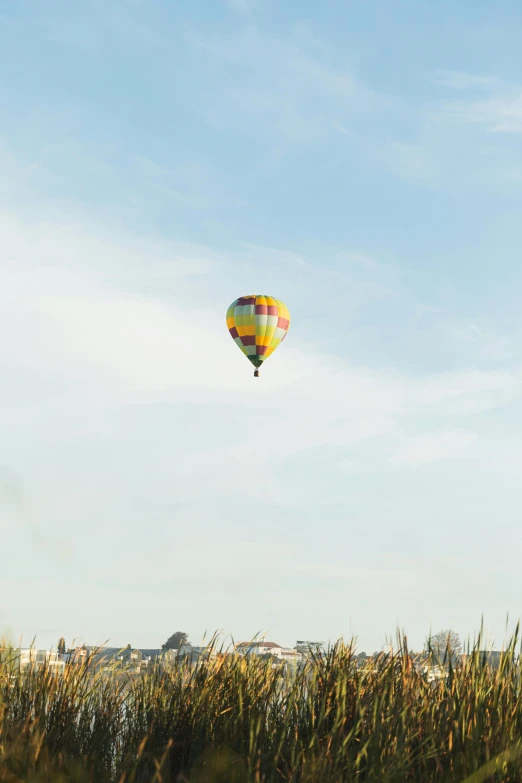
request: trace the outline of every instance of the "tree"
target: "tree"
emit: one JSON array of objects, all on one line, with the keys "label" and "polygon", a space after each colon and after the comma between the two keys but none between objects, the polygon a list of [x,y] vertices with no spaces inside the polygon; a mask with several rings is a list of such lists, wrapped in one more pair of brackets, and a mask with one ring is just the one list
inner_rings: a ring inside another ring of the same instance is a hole
[{"label": "tree", "polygon": [[294,649],[299,653],[306,656],[315,655],[319,654],[325,644],[323,642],[305,641],[297,641]]},{"label": "tree", "polygon": [[66,653],[66,646],[64,637],[60,637],[57,648],[57,652],[62,655]]},{"label": "tree", "polygon": [[188,642],[188,634],[181,631],[177,631],[167,639],[167,640],[162,646],[162,650],[177,650],[179,649]]},{"label": "tree", "polygon": [[462,652],[462,645],[459,634],[449,629],[444,629],[428,637],[426,641],[426,652],[432,654],[440,660],[447,660],[456,656]]}]

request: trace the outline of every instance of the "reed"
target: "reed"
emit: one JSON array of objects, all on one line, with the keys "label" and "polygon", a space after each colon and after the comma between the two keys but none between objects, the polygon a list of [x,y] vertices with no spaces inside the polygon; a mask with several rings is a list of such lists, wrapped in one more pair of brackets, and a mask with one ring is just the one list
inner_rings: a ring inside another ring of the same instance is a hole
[{"label": "reed", "polygon": [[445,678],[431,683],[415,666],[404,638],[399,639],[396,649],[361,668],[356,665],[354,644],[336,643],[323,658],[311,658],[300,671],[283,674],[266,661],[233,655],[216,657],[194,668],[186,663],[168,668],[157,667],[138,678],[113,671],[94,673],[88,664],[70,665],[61,676],[44,667],[19,671],[15,652],[5,647],[0,652],[0,782],[5,783],[65,783],[282,783],[387,783],[444,781],[505,783],[522,780],[522,702],[516,632],[496,669],[484,663],[473,649],[462,665],[448,665]]}]

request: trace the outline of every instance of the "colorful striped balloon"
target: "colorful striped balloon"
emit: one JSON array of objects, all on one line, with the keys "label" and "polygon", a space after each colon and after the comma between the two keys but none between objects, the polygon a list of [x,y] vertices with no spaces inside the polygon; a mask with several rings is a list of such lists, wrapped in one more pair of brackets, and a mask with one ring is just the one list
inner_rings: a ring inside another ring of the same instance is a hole
[{"label": "colorful striped balloon", "polygon": [[284,303],[269,296],[259,295],[250,295],[241,297],[233,302],[227,310],[227,326],[231,336],[256,369],[255,376],[259,376],[259,367],[273,352],[286,336],[290,323],[289,311]]}]

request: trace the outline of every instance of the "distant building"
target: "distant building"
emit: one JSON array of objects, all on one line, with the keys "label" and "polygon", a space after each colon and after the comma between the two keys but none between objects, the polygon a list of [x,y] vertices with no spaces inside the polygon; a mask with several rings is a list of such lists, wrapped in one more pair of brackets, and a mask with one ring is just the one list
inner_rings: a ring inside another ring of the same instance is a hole
[{"label": "distant building", "polygon": [[287,648],[273,642],[258,641],[246,642],[240,643],[235,647],[236,652],[242,655],[254,655],[258,656],[271,655],[276,657],[283,661],[296,664],[303,659],[302,654],[292,648]]},{"label": "distant building", "polygon": [[259,641],[255,641],[251,642],[243,642],[236,645],[236,652],[243,655],[256,655],[260,656],[269,654],[278,656],[280,652],[283,648],[279,645],[273,642]]},{"label": "distant building", "polygon": [[13,652],[13,661],[18,664],[20,671],[27,671],[28,669],[45,667],[49,670],[59,674],[63,672],[66,664],[66,660],[64,656],[55,651],[32,648],[19,648]]},{"label": "distant building", "polygon": [[279,658],[280,656],[281,660],[291,665],[297,665],[304,660],[304,656],[300,653],[294,649],[286,648],[281,648]]},{"label": "distant building", "polygon": [[103,647],[99,648],[93,648],[88,657],[88,661],[89,665],[96,670],[111,670],[124,669],[130,671],[139,671],[141,668],[143,656],[140,650],[128,646],[125,648]]},{"label": "distant building", "polygon": [[36,665],[37,650],[34,648],[21,648],[15,652],[15,661],[17,657],[18,660],[20,671],[24,671]]},{"label": "distant building", "polygon": [[72,665],[77,665],[84,664],[88,657],[90,651],[96,648],[88,648],[83,646],[71,649],[66,652],[65,657],[66,662]]},{"label": "distant building", "polygon": [[502,657],[507,655],[507,653],[500,651],[494,651],[480,650],[478,651],[472,651],[469,655],[465,653],[460,656],[461,663],[464,664],[471,658],[473,660],[477,660],[481,666],[488,665],[494,668],[499,669],[502,659]]},{"label": "distant building", "polygon": [[134,648],[129,645],[125,648],[104,646],[100,647],[85,645],[69,651],[64,657],[69,664],[85,664],[97,671],[102,670],[111,670],[124,669],[130,671],[144,671],[156,664],[163,664],[175,661],[178,650],[164,650],[160,648]]},{"label": "distant building", "polygon": [[190,661],[193,665],[194,664],[213,659],[217,657],[218,653],[217,649],[211,646],[197,646],[190,644],[184,644],[177,652],[176,659],[180,662]]},{"label": "distant building", "polygon": [[142,663],[153,663],[163,656],[164,653],[167,652],[159,648],[138,648],[142,655]]}]

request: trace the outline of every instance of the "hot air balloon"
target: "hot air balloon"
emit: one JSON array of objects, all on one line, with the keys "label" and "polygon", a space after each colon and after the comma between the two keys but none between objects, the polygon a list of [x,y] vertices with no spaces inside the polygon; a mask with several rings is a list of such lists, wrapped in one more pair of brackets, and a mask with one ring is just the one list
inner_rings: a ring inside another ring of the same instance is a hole
[{"label": "hot air balloon", "polygon": [[283,302],[272,297],[263,295],[247,295],[239,298],[232,303],[228,309],[226,318],[229,331],[233,339],[255,368],[254,376],[259,378],[259,369],[262,364],[274,351],[286,336],[289,328],[290,318],[289,311]]}]

